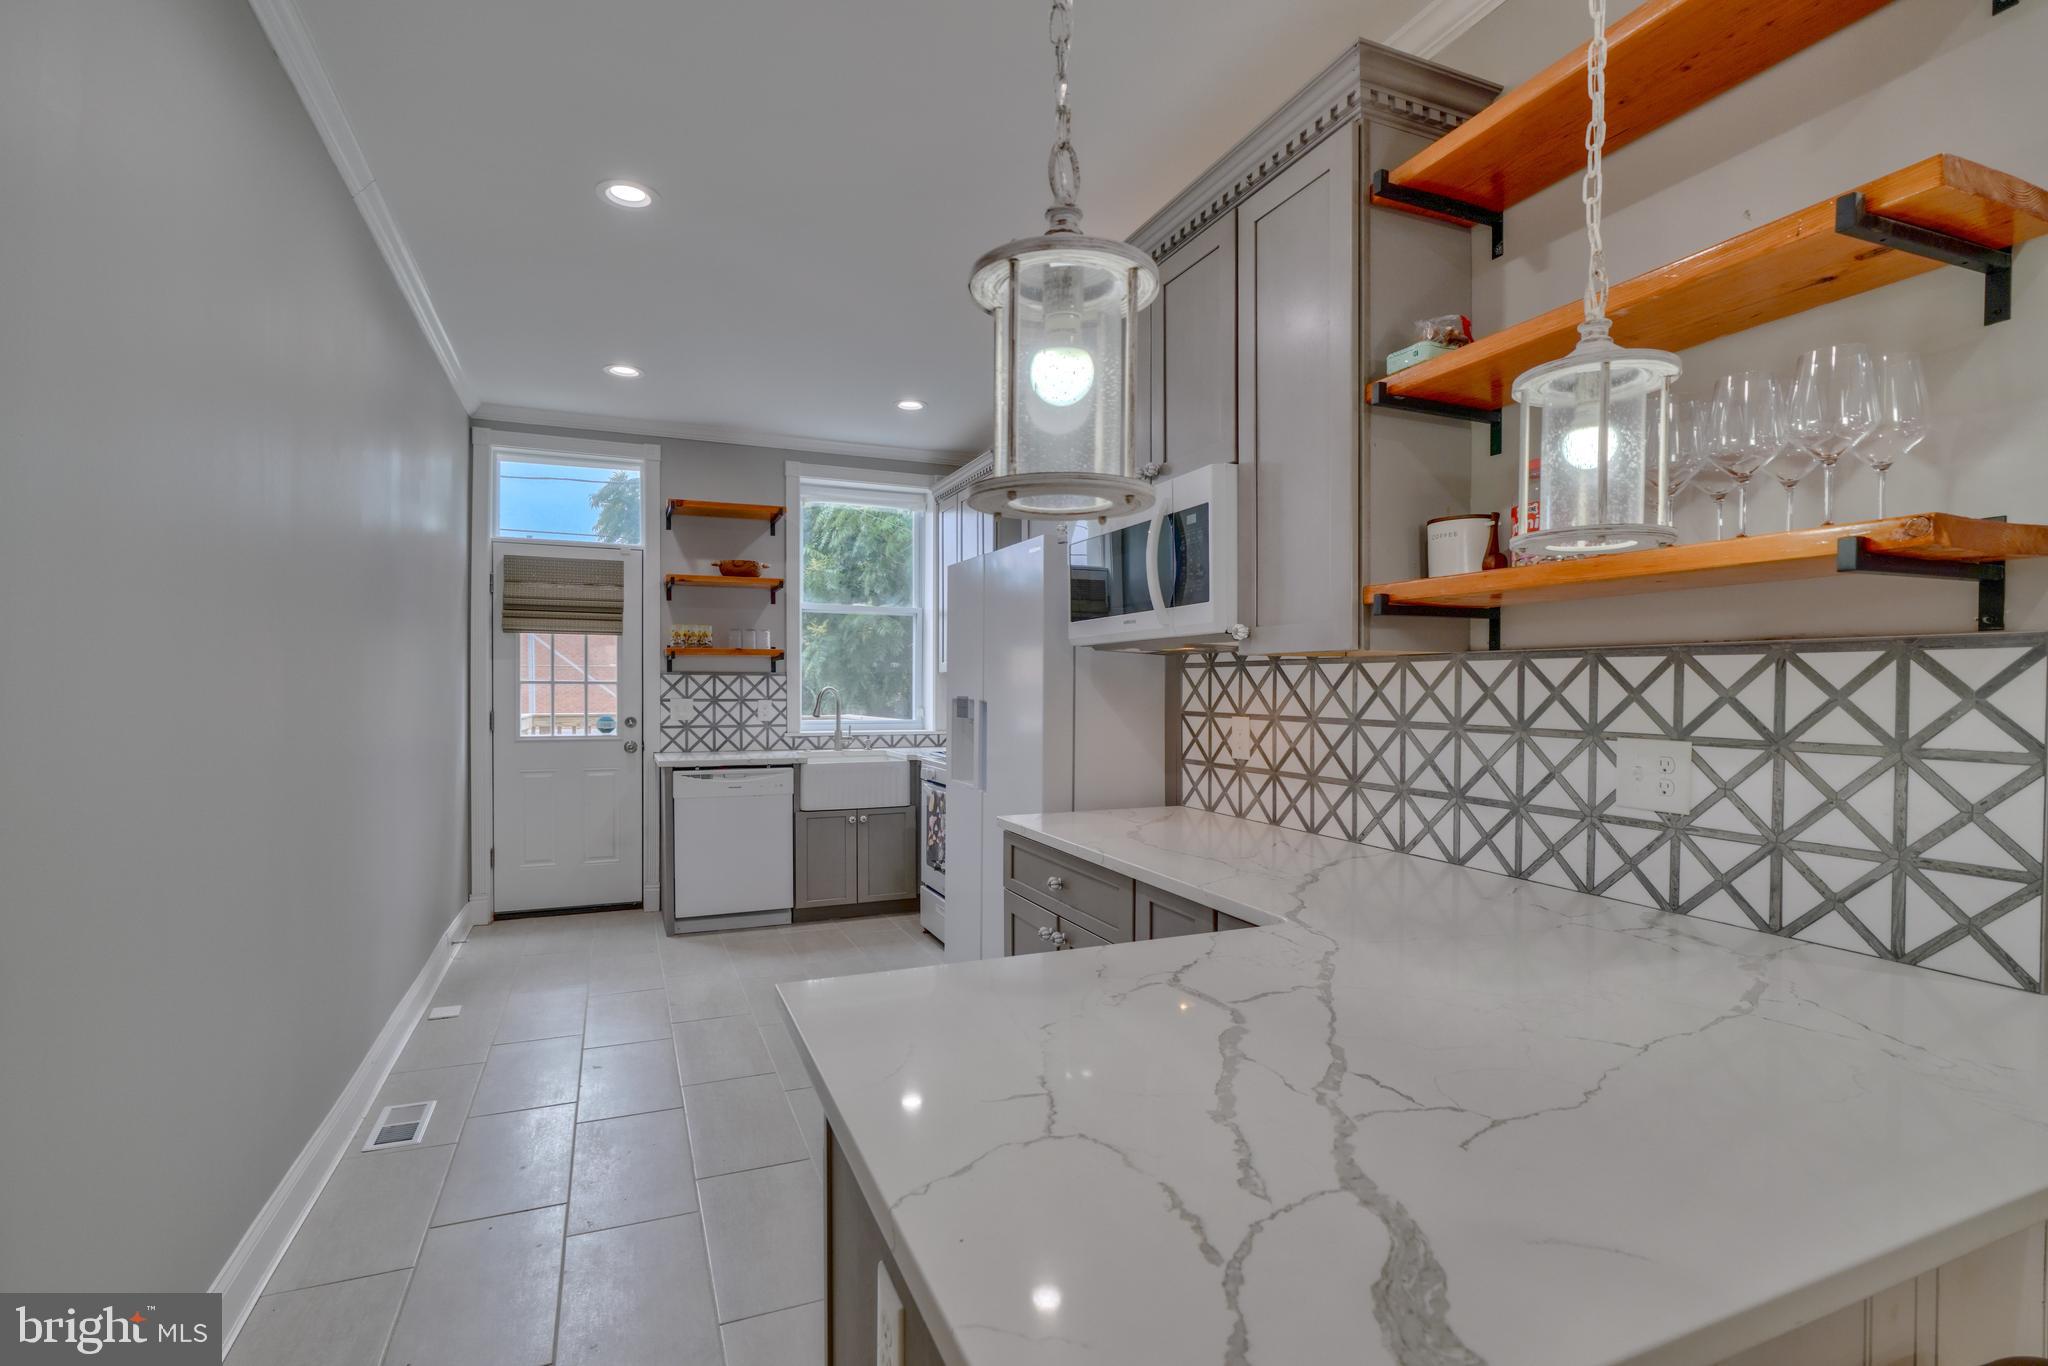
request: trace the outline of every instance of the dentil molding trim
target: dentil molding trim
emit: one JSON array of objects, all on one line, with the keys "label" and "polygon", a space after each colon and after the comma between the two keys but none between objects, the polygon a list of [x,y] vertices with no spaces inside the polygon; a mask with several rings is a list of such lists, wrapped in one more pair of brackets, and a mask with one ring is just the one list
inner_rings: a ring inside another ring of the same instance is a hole
[{"label": "dentil molding trim", "polygon": [[1500,87],[1381,44],[1362,40],[1347,47],[1341,55],[1126,240],[1160,262],[1214,220],[1336,131],[1363,118],[1441,135],[1488,105],[1498,95]]}]

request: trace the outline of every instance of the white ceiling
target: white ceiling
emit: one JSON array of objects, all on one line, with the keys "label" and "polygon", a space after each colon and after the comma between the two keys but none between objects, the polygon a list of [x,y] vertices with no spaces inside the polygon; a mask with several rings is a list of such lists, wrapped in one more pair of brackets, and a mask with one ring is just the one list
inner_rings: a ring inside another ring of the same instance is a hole
[{"label": "white ceiling", "polygon": [[[1045,5],[1037,0],[295,0],[321,65],[449,339],[468,394],[489,409],[549,410],[649,432],[691,427],[759,444],[774,439],[968,452],[984,445],[989,419],[988,324],[965,291],[970,263],[992,245],[1040,230],[1052,113]],[[1125,236],[1356,37],[1384,38],[1425,8],[1493,8],[1460,0],[1080,0],[1070,70],[1088,230]],[[628,213],[605,204],[594,187],[613,176],[645,182],[660,196],[654,209]],[[644,379],[622,383],[600,373],[613,360],[641,366]],[[924,413],[899,413],[901,396],[924,398]]]}]

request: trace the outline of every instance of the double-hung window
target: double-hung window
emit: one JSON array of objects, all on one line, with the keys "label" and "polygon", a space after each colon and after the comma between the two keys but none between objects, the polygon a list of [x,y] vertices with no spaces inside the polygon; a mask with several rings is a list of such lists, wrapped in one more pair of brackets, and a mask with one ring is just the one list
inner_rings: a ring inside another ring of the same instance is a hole
[{"label": "double-hung window", "polygon": [[932,635],[931,498],[923,478],[791,469],[789,498],[796,515],[790,620],[792,733],[830,733],[833,723],[829,698],[819,719],[811,717],[821,690],[833,687],[848,731],[923,731],[931,729],[934,653]]}]

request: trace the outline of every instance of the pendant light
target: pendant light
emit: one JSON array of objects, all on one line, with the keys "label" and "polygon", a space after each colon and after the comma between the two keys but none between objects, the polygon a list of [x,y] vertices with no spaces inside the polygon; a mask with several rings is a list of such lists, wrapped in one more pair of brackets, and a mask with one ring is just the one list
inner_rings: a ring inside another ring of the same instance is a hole
[{"label": "pendant light", "polygon": [[995,420],[993,473],[970,486],[967,500],[977,511],[1027,518],[1070,519],[1140,512],[1154,501],[1150,485],[1136,477],[1131,446],[1136,398],[1130,380],[1134,319],[1158,292],[1158,273],[1148,256],[1125,243],[1082,235],[1078,159],[1072,143],[1066,62],[1072,31],[1072,0],[1052,0],[1049,31],[1055,56],[1056,138],[1047,166],[1052,197],[1045,234],[1001,245],[976,261],[969,284],[974,301],[993,316],[995,341]]},{"label": "pendant light", "polygon": [[[1526,530],[1511,541],[1513,548],[1553,558],[1606,553],[1674,543],[1667,496],[1670,457],[1670,384],[1682,373],[1679,358],[1669,352],[1621,347],[1612,342],[1606,313],[1609,289],[1602,236],[1603,151],[1606,134],[1605,83],[1608,48],[1605,0],[1588,0],[1594,31],[1587,62],[1591,115],[1585,139],[1587,163],[1582,186],[1589,250],[1584,316],[1577,345],[1567,357],[1528,370],[1515,381],[1510,396],[1522,409],[1521,503]],[[1540,509],[1531,509],[1529,469],[1532,459],[1540,468]]]}]

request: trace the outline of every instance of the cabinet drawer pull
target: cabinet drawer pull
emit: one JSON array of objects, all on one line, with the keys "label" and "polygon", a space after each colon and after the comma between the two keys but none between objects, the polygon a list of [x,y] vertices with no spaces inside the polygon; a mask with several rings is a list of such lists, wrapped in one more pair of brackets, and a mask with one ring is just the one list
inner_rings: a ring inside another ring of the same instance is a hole
[{"label": "cabinet drawer pull", "polygon": [[1056,875],[1047,876],[1046,883],[1047,891],[1058,892],[1064,889],[1064,879]]}]

